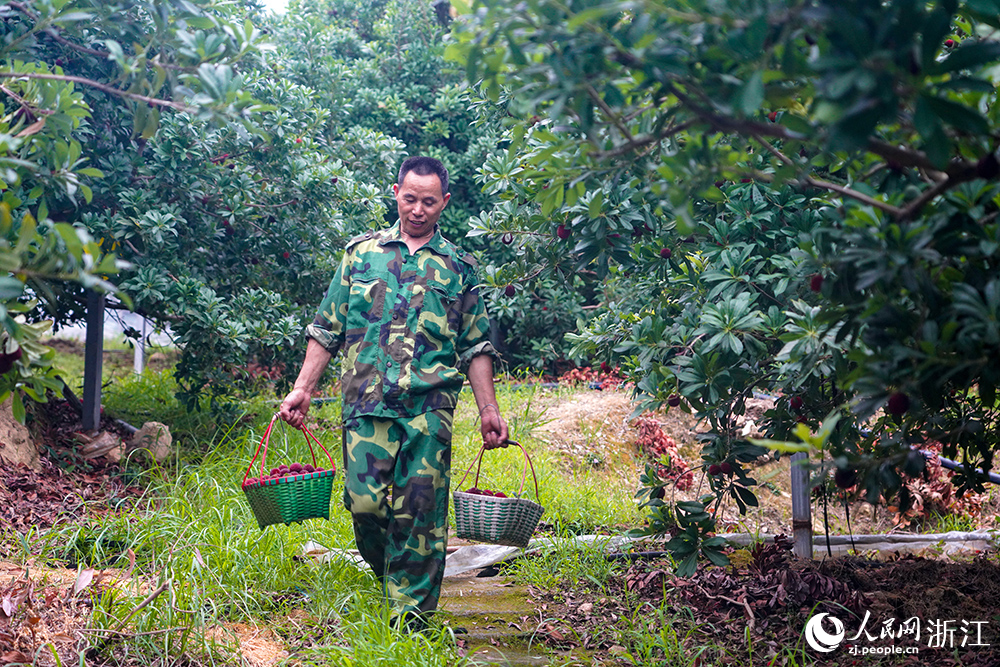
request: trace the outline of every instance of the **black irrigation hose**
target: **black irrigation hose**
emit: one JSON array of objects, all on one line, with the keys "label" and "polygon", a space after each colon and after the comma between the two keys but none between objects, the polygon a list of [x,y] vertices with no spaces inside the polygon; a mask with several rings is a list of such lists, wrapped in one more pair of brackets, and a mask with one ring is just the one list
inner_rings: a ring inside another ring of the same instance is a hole
[{"label": "black irrigation hose", "polygon": [[606,560],[611,561],[627,560],[631,562],[638,560],[651,560],[674,555],[667,551],[647,551],[645,552],[633,552],[611,553],[605,555]]},{"label": "black irrigation hose", "polygon": [[[924,450],[918,450],[927,458],[937,458],[942,466],[950,470],[961,471],[965,471],[965,466],[960,463]],[[1000,475],[992,472],[988,473],[983,473],[982,469],[976,468],[975,473],[985,478],[984,481],[989,481],[995,484],[1000,484]]]}]

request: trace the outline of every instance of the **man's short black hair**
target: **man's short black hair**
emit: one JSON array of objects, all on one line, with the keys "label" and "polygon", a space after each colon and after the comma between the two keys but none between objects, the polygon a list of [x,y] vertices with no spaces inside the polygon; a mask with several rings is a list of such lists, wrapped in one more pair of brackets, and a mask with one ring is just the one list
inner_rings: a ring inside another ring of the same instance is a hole
[{"label": "man's short black hair", "polygon": [[434,158],[423,156],[413,156],[408,158],[403,162],[399,171],[397,183],[401,186],[407,173],[412,172],[420,176],[424,176],[434,174],[438,176],[441,184],[442,195],[447,194],[449,183],[448,172],[442,162]]}]

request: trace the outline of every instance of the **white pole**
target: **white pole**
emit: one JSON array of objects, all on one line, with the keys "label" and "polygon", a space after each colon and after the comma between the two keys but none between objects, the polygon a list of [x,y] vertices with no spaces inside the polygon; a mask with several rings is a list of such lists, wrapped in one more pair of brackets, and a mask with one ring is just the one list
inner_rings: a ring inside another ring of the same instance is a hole
[{"label": "white pole", "polygon": [[134,344],[134,374],[142,374],[144,367],[144,359],[146,332],[147,321],[143,316],[142,321],[142,325],[141,338]]}]

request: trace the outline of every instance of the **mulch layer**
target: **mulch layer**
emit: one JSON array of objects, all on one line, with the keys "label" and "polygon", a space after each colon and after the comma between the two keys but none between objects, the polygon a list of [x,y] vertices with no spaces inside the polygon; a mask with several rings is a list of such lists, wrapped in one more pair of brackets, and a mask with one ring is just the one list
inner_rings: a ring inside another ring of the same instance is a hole
[{"label": "mulch layer", "polygon": [[[687,579],[674,577],[669,562],[637,561],[600,591],[582,585],[555,591],[529,591],[548,618],[559,618],[561,622],[543,624],[539,631],[548,645],[562,649],[578,647],[608,656],[603,665],[635,664],[626,658],[623,638],[636,626],[670,639],[686,665],[761,665],[767,667],[817,665],[853,666],[930,665],[945,667],[997,667],[1000,663],[1000,562],[995,554],[981,555],[966,563],[904,555],[882,560],[853,556],[813,562],[792,557],[789,543],[778,542],[735,553],[730,567],[706,567]],[[804,633],[808,619],[824,612],[839,620],[822,619],[819,636],[832,651],[821,653],[807,646]],[[665,664],[676,664],[664,653]],[[835,641],[828,638],[841,630]]]}]

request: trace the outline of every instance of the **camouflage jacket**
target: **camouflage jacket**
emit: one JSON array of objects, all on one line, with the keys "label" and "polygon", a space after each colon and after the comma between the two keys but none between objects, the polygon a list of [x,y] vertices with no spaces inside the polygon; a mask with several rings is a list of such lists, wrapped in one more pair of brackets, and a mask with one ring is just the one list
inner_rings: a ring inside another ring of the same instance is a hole
[{"label": "camouflage jacket", "polygon": [[488,338],[489,324],[484,302],[477,288],[475,260],[442,237],[439,231],[412,256],[401,237],[398,225],[356,237],[347,244],[345,254],[312,324],[305,331],[334,355],[343,348],[344,356],[342,386],[344,419],[365,415],[385,417],[412,416],[456,405],[469,363],[477,354],[497,355]]}]

